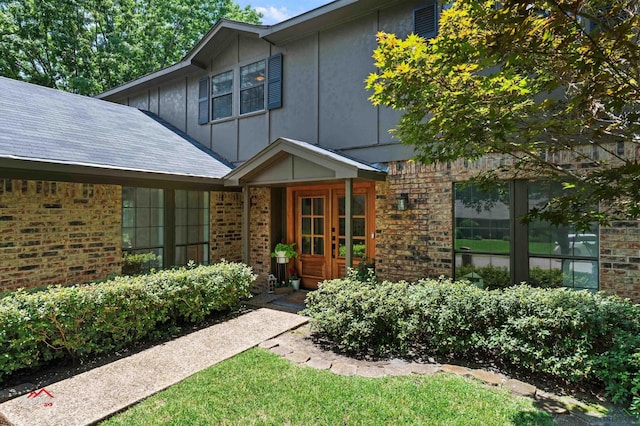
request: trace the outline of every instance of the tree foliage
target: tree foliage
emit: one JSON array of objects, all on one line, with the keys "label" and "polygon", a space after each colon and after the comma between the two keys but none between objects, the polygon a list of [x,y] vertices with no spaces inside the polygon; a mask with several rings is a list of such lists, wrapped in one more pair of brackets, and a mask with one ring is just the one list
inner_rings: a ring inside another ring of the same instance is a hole
[{"label": "tree foliage", "polygon": [[640,86],[640,4],[634,0],[598,0],[500,1],[457,0],[441,16],[438,37],[427,41],[413,34],[402,40],[392,34],[378,33],[378,46],[373,55],[378,71],[367,78],[367,87],[372,90],[371,100],[376,105],[386,105],[403,111],[403,117],[394,131],[403,142],[416,147],[418,161],[429,164],[460,159],[475,160],[487,155],[504,156],[509,170],[491,170],[478,177],[485,183],[506,176],[557,180],[563,183],[564,192],[542,209],[533,211],[529,218],[537,216],[557,224],[573,223],[585,227],[594,219],[606,224],[612,217],[634,219],[640,218]]},{"label": "tree foliage", "polygon": [[181,59],[211,27],[216,20],[222,17],[252,23],[259,23],[262,15],[248,7],[242,8],[232,0],[19,0],[0,0],[0,75],[82,94],[95,94],[175,63]]}]

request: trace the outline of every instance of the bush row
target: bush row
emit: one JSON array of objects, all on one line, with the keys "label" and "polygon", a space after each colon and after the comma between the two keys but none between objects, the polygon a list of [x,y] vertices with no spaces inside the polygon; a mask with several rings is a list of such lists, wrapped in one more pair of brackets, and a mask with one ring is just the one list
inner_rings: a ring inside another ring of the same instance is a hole
[{"label": "bush row", "polygon": [[427,356],[434,355],[464,357],[489,356],[503,363],[535,372],[542,372],[573,382],[598,380],[603,383],[608,394],[614,402],[632,401],[637,408],[640,401],[640,307],[613,296],[563,289],[542,289],[522,285],[500,290],[482,290],[466,282],[453,282],[449,280],[422,280],[416,283],[360,282],[352,275],[345,279],[327,281],[307,297],[307,311],[312,327],[344,350],[365,355]]},{"label": "bush row", "polygon": [[148,338],[156,338],[164,334],[177,331],[180,324],[186,322],[194,323],[204,320],[211,312],[232,309],[242,300],[250,297],[249,288],[255,277],[247,265],[224,262],[213,265],[162,271],[147,275],[132,277],[120,277],[96,284],[67,287],[51,287],[45,290],[31,293],[19,290],[0,299],[0,376],[25,368],[33,368],[55,359],[80,358],[90,355],[111,352]]}]

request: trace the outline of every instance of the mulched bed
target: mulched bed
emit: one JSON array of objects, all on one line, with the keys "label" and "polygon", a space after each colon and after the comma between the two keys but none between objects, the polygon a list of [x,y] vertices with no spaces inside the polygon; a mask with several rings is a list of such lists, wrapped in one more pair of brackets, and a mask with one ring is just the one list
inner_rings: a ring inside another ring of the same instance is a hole
[{"label": "mulched bed", "polygon": [[[250,307],[244,305],[240,308],[232,312],[214,313],[203,322],[198,324],[181,324],[179,333],[166,336],[165,338],[140,342],[132,346],[110,354],[103,354],[84,359],[74,360],[57,360],[51,363],[32,370],[24,371],[18,371],[4,377],[0,383],[0,402],[11,399],[34,390],[38,390],[51,384],[132,355],[157,345],[185,335],[237,317],[251,311]],[[0,418],[0,426],[3,424]]]}]

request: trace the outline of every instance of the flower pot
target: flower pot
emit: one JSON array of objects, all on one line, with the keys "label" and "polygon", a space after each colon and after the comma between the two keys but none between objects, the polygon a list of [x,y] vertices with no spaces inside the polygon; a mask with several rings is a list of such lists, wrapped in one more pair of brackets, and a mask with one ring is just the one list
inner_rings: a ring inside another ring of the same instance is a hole
[{"label": "flower pot", "polygon": [[284,251],[279,251],[277,252],[276,253],[276,262],[280,264],[285,264],[289,262],[289,258],[286,255]]},{"label": "flower pot", "polygon": [[298,291],[300,287],[300,279],[291,279],[290,281],[292,286],[294,289],[294,290]]}]

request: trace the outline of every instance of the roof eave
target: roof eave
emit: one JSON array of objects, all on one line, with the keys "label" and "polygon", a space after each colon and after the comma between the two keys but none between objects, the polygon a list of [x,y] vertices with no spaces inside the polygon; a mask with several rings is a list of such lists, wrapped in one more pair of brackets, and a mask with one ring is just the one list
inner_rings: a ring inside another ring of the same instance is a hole
[{"label": "roof eave", "polygon": [[175,174],[149,170],[133,170],[107,166],[82,164],[60,161],[60,162],[12,157],[0,157],[0,168],[5,176],[22,171],[27,172],[36,172],[40,174],[50,174],[56,176],[69,177],[65,180],[78,181],[77,177],[94,178],[101,178],[98,180],[107,182],[111,181],[115,184],[120,184],[128,180],[144,180],[148,181],[203,185],[222,188],[224,183],[222,178],[206,176]]}]

